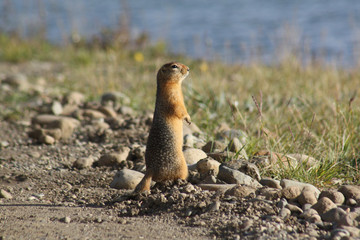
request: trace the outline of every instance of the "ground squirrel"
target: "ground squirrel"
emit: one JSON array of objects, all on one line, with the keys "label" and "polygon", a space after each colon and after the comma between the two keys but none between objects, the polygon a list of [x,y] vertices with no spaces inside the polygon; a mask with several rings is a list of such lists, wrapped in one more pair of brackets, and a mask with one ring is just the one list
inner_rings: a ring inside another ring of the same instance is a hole
[{"label": "ground squirrel", "polygon": [[185,106],[181,86],[182,81],[189,75],[189,68],[181,63],[171,62],[162,66],[158,72],[157,77],[157,88],[155,109],[152,126],[149,135],[145,153],[146,171],[145,175],[141,181],[136,187],[135,192],[150,190],[151,179],[159,183],[166,180],[186,179],[188,175],[188,168],[182,151],[183,143],[183,120],[190,124],[191,120]]}]

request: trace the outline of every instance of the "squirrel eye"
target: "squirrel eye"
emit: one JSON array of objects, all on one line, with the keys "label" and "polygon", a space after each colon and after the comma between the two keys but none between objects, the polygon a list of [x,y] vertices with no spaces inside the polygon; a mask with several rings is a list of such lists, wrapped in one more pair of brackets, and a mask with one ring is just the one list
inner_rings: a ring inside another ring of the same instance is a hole
[{"label": "squirrel eye", "polygon": [[178,68],[178,66],[177,65],[173,65],[170,67],[174,68]]}]

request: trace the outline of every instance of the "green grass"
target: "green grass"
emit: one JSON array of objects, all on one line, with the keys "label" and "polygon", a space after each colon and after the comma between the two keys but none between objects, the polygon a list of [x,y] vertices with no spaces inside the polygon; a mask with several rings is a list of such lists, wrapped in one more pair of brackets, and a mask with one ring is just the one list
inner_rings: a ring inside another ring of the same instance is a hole
[{"label": "green grass", "polygon": [[163,63],[174,60],[180,61],[191,67],[191,73],[184,83],[184,92],[186,104],[193,121],[207,134],[208,139],[215,139],[215,129],[223,122],[228,123],[231,128],[244,130],[250,137],[245,148],[249,156],[263,149],[283,154],[294,153],[306,154],[317,159],[318,164],[309,168],[302,165],[288,168],[280,165],[264,170],[263,174],[280,179],[285,178],[296,179],[319,185],[330,185],[333,179],[340,179],[345,183],[360,184],[359,166],[360,162],[360,99],[355,95],[359,85],[360,69],[343,69],[315,64],[305,66],[301,65],[295,56],[277,65],[267,66],[257,63],[246,65],[229,65],[219,62],[209,62],[168,54],[163,43],[134,50],[129,48],[114,45],[105,48],[80,46],[55,47],[41,41],[26,41],[16,38],[0,35],[0,61],[13,63],[26,62],[32,60],[49,61],[64,66],[59,71],[65,78],[59,82],[55,76],[48,76],[48,83],[52,89],[59,89],[63,92],[75,90],[85,93],[89,99],[98,99],[101,94],[107,91],[119,91],[127,95],[131,100],[130,105],[137,110],[152,110],[155,102],[156,71]]}]

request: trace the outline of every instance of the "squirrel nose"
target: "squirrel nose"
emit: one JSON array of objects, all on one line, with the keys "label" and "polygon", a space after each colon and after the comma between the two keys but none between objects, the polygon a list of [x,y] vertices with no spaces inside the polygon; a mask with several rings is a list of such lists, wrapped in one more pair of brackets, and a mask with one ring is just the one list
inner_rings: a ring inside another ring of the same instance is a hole
[{"label": "squirrel nose", "polygon": [[187,69],[188,73],[190,69],[189,70],[189,66]]}]

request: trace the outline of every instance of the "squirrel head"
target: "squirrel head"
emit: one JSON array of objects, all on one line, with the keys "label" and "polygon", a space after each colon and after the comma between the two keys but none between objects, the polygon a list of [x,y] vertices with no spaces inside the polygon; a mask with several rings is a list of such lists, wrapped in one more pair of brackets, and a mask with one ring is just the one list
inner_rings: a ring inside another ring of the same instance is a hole
[{"label": "squirrel head", "polygon": [[183,64],[175,62],[171,62],[166,64],[165,64],[160,68],[158,72],[157,77],[158,84],[165,83],[180,83],[188,76],[189,72],[189,67]]}]

